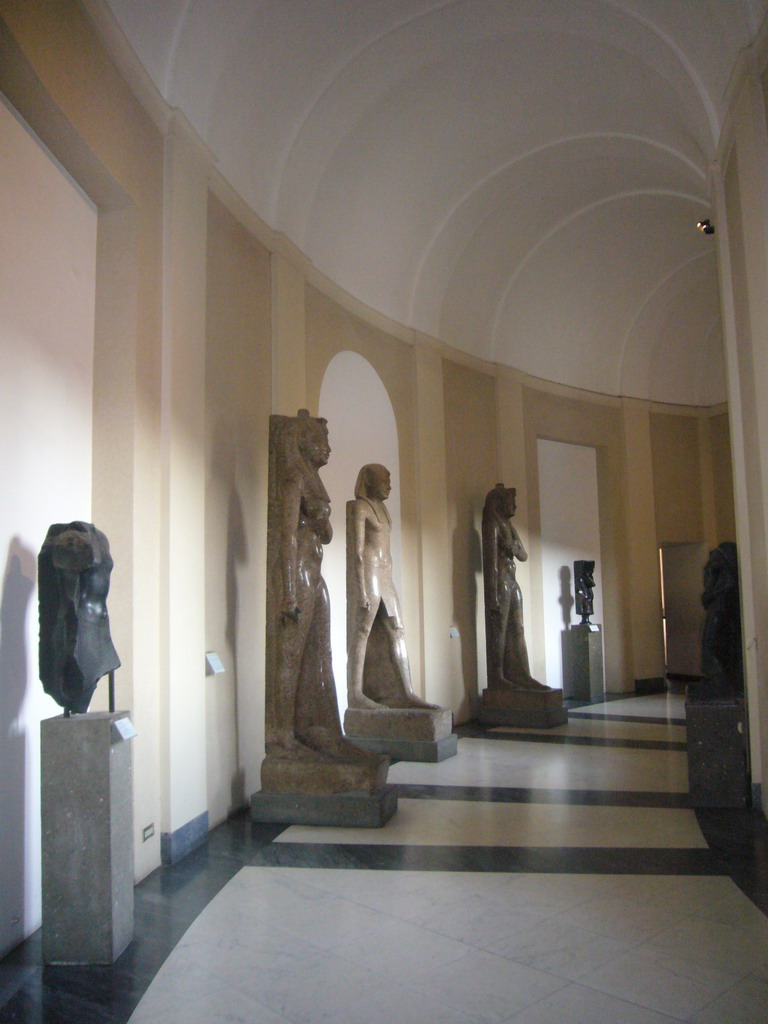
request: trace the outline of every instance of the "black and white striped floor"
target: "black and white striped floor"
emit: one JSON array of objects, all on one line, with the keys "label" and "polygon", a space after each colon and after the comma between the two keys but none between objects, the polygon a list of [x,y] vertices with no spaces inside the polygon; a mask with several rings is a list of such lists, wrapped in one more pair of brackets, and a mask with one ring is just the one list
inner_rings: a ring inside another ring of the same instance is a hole
[{"label": "black and white striped floor", "polygon": [[768,832],[761,814],[737,811],[695,812],[688,806],[683,697],[663,695],[618,700],[573,711],[568,725],[550,731],[462,728],[456,757],[437,764],[397,763],[388,778],[400,787],[398,814],[381,830],[254,826],[243,816],[212,832],[208,844],[174,868],[156,872],[137,889],[137,939],[113,968],[39,968],[33,941],[0,966],[0,1021],[157,1024],[383,1024],[393,1019],[403,1024],[670,1024],[768,1024]]}]

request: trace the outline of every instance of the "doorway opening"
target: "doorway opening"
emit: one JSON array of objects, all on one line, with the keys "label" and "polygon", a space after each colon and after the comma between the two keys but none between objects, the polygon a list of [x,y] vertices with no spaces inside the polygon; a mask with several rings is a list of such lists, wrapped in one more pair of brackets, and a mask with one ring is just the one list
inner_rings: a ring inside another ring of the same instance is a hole
[{"label": "doorway opening", "polygon": [[663,638],[664,644],[665,670],[668,688],[673,692],[683,692],[687,684],[700,680],[701,658],[701,635],[705,613],[701,601],[703,568],[707,560],[708,548],[705,543],[674,543],[662,545],[659,549]]}]

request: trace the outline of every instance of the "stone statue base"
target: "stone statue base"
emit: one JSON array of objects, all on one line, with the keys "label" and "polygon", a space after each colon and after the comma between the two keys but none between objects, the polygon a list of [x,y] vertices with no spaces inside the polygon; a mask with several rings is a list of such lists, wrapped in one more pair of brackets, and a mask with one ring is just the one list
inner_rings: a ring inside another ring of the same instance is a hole
[{"label": "stone statue base", "polygon": [[261,772],[262,791],[267,793],[304,794],[371,793],[378,791],[386,784],[388,765],[388,760],[384,757],[365,760],[361,757],[360,763],[350,760],[301,760],[294,758],[283,758],[269,755],[262,761]]},{"label": "stone statue base", "polygon": [[251,816],[253,821],[285,824],[346,827],[381,828],[397,811],[397,786],[387,785],[372,793],[349,792],[331,793],[269,793],[261,791],[251,797]]},{"label": "stone statue base", "polygon": [[552,690],[531,690],[502,687],[488,687],[481,694],[479,718],[482,725],[506,725],[533,728],[553,728],[568,723],[568,712],[563,706],[563,693],[562,689]]},{"label": "stone statue base", "polygon": [[128,720],[128,711],[85,713],[41,721],[42,920],[42,960],[48,964],[112,964],[132,941],[134,929],[134,849],[130,742],[122,738],[119,722]]},{"label": "stone statue base", "polygon": [[366,709],[348,708],[344,716],[344,730],[347,738],[364,750],[387,754],[394,758],[408,761],[439,762],[457,754],[457,736],[452,733],[452,713],[450,709]]},{"label": "stone statue base", "polygon": [[262,790],[251,797],[252,820],[285,824],[304,824],[361,827],[381,827],[397,810],[397,788],[385,785],[389,763],[386,757],[364,759],[363,754],[360,761],[302,761],[297,759],[266,756],[261,767]]},{"label": "stone statue base", "polygon": [[745,737],[746,727],[744,702],[740,699],[707,702],[688,699],[686,703],[686,730],[690,803],[694,807],[750,807],[750,784]]},{"label": "stone statue base", "polygon": [[564,694],[566,698],[589,702],[604,699],[604,675],[602,638],[600,625],[595,623],[579,623],[570,627],[563,635],[564,669]]}]

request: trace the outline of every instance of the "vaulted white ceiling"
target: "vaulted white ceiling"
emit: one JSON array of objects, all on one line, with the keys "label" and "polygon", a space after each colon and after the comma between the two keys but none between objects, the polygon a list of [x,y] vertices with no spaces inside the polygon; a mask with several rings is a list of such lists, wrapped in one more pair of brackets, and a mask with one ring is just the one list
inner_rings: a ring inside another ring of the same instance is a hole
[{"label": "vaulted white ceiling", "polygon": [[725,399],[714,236],[696,231],[696,220],[710,216],[708,175],[726,110],[728,82],[739,54],[754,39],[768,5],[768,0],[106,0],[128,41],[167,102],[181,109],[217,158],[219,169],[266,223],[290,238],[330,279],[379,312],[470,353],[546,379],[600,392],[686,404],[713,404]]}]

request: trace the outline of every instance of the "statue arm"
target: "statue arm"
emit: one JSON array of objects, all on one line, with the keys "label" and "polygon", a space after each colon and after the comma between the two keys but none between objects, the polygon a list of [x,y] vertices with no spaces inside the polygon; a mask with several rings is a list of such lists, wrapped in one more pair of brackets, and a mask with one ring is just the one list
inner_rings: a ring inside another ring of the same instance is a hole
[{"label": "statue arm", "polygon": [[498,610],[499,606],[498,587],[498,530],[495,522],[484,517],[482,528],[483,554],[483,570],[486,604],[489,610]]},{"label": "statue arm", "polygon": [[512,539],[512,548],[514,557],[521,562],[528,560],[528,555],[514,526],[510,523],[509,525]]},{"label": "statue arm", "polygon": [[291,478],[286,481],[283,490],[281,502],[280,563],[283,587],[283,596],[281,615],[296,621],[301,613],[297,602],[298,554],[298,545],[297,530],[300,510],[301,490],[299,478]]},{"label": "statue arm", "polygon": [[370,600],[367,590],[365,574],[365,539],[367,518],[365,505],[358,500],[355,504],[353,512],[354,540],[354,564],[358,593],[358,606],[366,610],[370,609]]},{"label": "statue arm", "polygon": [[333,531],[330,519],[327,519],[324,523],[321,531],[319,535],[322,544],[329,544],[333,536]]}]

